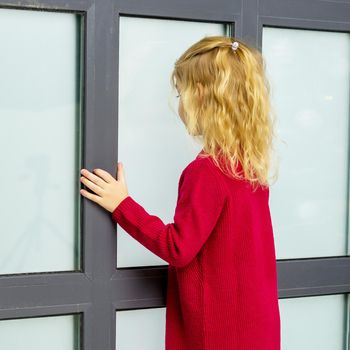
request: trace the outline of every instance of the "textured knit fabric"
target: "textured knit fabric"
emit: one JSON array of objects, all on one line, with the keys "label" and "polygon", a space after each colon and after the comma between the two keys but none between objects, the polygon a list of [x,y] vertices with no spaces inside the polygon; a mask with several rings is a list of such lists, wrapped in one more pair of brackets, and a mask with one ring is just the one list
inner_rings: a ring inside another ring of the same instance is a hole
[{"label": "textured knit fabric", "polygon": [[[165,224],[158,216],[149,213],[129,195],[112,211],[112,218],[130,235],[148,249],[169,263],[166,307],[165,350],[280,350],[280,324],[274,239],[269,207],[269,187],[260,187],[254,193],[248,181],[235,180],[224,174],[214,163],[211,157],[201,157],[203,150],[182,171],[178,186],[178,195],[173,222]],[[242,169],[238,162],[238,169]]]}]

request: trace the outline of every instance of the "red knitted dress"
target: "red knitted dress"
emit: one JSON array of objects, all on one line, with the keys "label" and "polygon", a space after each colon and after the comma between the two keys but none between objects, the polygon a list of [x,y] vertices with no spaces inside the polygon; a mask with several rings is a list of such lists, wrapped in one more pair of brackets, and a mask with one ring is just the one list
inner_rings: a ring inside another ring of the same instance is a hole
[{"label": "red knitted dress", "polygon": [[178,187],[178,196],[173,222],[165,224],[158,216],[149,213],[129,195],[111,213],[112,219],[141,244],[158,256],[168,262],[168,282],[166,307],[165,350],[280,350],[280,317],[278,297],[276,261],[273,231],[269,207],[269,187],[261,187],[253,193],[249,182],[229,178],[215,165],[210,157],[199,157],[203,150],[185,168],[180,177]]}]

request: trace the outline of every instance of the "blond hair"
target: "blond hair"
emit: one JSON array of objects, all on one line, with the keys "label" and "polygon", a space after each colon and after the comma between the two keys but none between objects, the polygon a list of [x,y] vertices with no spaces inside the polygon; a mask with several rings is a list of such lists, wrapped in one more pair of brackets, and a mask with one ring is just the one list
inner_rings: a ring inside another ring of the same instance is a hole
[{"label": "blond hair", "polygon": [[[259,50],[236,38],[224,36],[206,36],[191,46],[176,60],[170,80],[173,91],[181,87],[181,100],[185,114],[185,126],[190,135],[201,137],[205,156],[211,156],[217,166],[233,178],[249,180],[255,189],[258,185],[269,186],[269,172],[272,156],[274,129],[273,109],[270,102],[270,86],[265,74],[265,61]],[[222,168],[218,159],[222,156],[228,160],[229,172]],[[242,177],[236,170],[237,160],[241,165],[244,173]],[[236,40],[240,46],[234,51],[230,45]],[[199,89],[198,82],[203,87]]]}]

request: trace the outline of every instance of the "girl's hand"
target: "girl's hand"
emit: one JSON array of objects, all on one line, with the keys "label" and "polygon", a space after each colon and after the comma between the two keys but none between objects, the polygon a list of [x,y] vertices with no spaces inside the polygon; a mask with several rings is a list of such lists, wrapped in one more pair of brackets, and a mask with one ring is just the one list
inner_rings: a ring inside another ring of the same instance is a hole
[{"label": "girl's hand", "polygon": [[98,204],[110,212],[113,212],[116,207],[120,204],[120,202],[128,196],[128,191],[126,182],[124,174],[123,164],[120,162],[118,162],[117,169],[117,180],[110,174],[106,171],[101,169],[93,169],[94,174],[85,169],[80,170],[82,175],[83,175],[80,179],[82,183],[90,189],[97,194],[93,194],[83,189],[80,190],[80,193],[85,197],[89,199]]}]

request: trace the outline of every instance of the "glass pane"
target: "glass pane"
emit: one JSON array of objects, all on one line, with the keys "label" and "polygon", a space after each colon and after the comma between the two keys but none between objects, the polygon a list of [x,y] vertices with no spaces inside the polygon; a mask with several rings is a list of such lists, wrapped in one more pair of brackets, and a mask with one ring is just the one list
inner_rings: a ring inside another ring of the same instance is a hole
[{"label": "glass pane", "polygon": [[289,258],[348,255],[347,238],[347,196],[349,157],[349,100],[350,34],[309,30],[274,28],[264,27],[263,32],[263,53],[266,59],[268,75],[272,88],[272,101],[277,117],[277,132],[279,139],[276,145],[279,158],[279,178],[270,191],[270,206],[276,241],[276,258]]},{"label": "glass pane", "polygon": [[[170,76],[176,59],[192,44],[206,35],[225,35],[227,28],[223,24],[143,18],[120,17],[119,101],[118,160],[123,162],[128,183],[129,193],[148,211],[157,215],[166,223],[172,222],[176,204],[178,180],[182,170],[198,153],[202,147],[200,143],[188,134],[177,112],[177,102],[174,104],[175,96],[171,93]],[[117,267],[152,265],[164,265],[168,263],[155,255],[126,233],[117,223]],[[139,39],[142,32],[142,40]]]},{"label": "glass pane", "polygon": [[[116,311],[116,350],[128,350],[132,349],[153,350],[164,350],[165,342],[165,324],[166,308],[152,308],[146,309],[124,311]],[[137,336],[135,336],[135,330],[137,330]]]},{"label": "glass pane", "polygon": [[80,317],[77,315],[68,315],[66,316],[57,316],[16,319],[6,320],[0,321],[0,329],[1,349],[6,350],[48,350],[80,350]]},{"label": "glass pane", "polygon": [[281,299],[279,301],[281,316],[281,339],[282,337],[281,348],[284,350],[308,350],[312,349],[323,350],[338,350],[349,349],[349,347],[345,346],[346,342],[347,315],[346,308],[348,296],[342,294],[340,295],[333,295],[297,298]]},{"label": "glass pane", "polygon": [[80,195],[79,191],[80,135],[80,31],[81,23],[78,15],[52,12],[0,9],[0,44],[1,48],[0,63],[0,115],[2,125],[0,129],[0,163],[2,168],[0,177],[2,185],[0,207],[0,274],[30,272],[68,270],[79,269],[79,236],[80,230],[79,213]]}]

